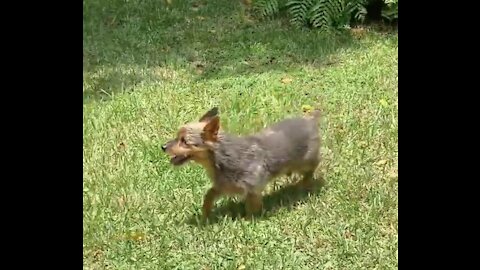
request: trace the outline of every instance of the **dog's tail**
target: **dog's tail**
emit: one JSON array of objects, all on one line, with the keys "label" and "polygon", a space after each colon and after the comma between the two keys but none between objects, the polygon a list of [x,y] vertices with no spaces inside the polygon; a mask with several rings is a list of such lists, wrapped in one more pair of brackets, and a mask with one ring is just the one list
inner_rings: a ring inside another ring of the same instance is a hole
[{"label": "dog's tail", "polygon": [[314,109],[310,111],[305,115],[306,118],[311,119],[318,123],[320,120],[322,116],[322,114],[320,110],[318,109]]},{"label": "dog's tail", "polygon": [[319,109],[315,109],[315,110],[311,112],[311,116],[317,121],[321,118],[322,114],[320,110]]}]

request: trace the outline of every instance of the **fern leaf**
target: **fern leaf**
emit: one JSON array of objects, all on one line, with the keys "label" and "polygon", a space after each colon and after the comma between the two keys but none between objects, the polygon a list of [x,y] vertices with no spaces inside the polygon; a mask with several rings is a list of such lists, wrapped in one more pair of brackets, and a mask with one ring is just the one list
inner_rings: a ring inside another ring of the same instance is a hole
[{"label": "fern leaf", "polygon": [[290,0],[292,1],[288,1],[287,6],[289,8],[289,12],[292,18],[290,20],[292,24],[299,26],[306,25],[308,21],[308,15],[307,17],[308,12],[313,5],[315,4],[315,0]]},{"label": "fern leaf", "polygon": [[279,13],[280,7],[279,1],[277,0],[257,0],[259,1],[255,1],[253,6],[254,12],[255,12],[262,18],[272,18]]}]

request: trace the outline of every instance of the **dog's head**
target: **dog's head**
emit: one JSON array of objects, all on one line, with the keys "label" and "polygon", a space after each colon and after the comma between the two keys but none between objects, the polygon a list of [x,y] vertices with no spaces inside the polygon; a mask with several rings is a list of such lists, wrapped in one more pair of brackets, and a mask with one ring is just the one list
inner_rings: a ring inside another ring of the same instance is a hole
[{"label": "dog's head", "polygon": [[171,163],[176,166],[184,164],[188,161],[191,160],[201,163],[208,159],[209,152],[213,143],[217,142],[220,123],[218,113],[218,108],[214,107],[202,116],[198,122],[189,123],[179,128],[176,138],[175,138],[162,145],[162,150],[168,154],[171,158]]}]

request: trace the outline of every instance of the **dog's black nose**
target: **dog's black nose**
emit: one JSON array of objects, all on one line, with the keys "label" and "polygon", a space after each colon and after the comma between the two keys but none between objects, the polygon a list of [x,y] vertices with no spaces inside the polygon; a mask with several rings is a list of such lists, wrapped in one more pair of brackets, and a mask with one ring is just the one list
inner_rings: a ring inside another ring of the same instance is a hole
[{"label": "dog's black nose", "polygon": [[167,144],[163,145],[162,144],[161,149],[164,151],[166,151],[167,146],[165,145]]}]

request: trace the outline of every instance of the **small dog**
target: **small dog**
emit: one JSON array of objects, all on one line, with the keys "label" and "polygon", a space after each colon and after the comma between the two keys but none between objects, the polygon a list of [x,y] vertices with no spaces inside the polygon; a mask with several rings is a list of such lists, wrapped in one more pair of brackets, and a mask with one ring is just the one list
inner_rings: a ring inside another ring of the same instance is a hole
[{"label": "small dog", "polygon": [[231,196],[240,195],[245,198],[246,215],[258,214],[262,207],[262,192],[269,181],[281,175],[295,173],[303,175],[300,184],[308,189],[312,187],[314,183],[313,175],[320,162],[320,137],[318,127],[320,113],[317,109],[308,117],[287,119],[279,122],[253,135],[247,136],[237,136],[226,134],[221,130],[217,107],[215,107],[203,115],[198,122],[189,123],[181,127],[176,137],[162,146],[162,150],[170,155],[172,165],[178,166],[192,160],[204,167],[213,184],[204,197],[202,210],[204,217],[208,217],[217,199],[222,195],[227,195]]}]

